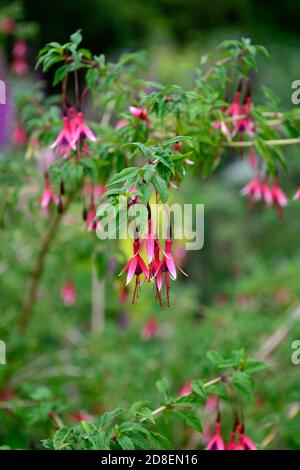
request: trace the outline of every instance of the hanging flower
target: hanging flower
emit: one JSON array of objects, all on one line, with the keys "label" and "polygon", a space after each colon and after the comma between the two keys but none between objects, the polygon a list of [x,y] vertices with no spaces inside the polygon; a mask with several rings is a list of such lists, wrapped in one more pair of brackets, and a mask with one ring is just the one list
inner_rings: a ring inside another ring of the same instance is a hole
[{"label": "hanging flower", "polygon": [[20,146],[22,146],[26,145],[27,141],[27,136],[25,131],[23,127],[20,123],[17,123],[17,124],[12,135],[12,140],[13,144]]},{"label": "hanging flower", "polygon": [[76,294],[75,285],[73,281],[66,281],[61,288],[60,293],[61,299],[62,299],[65,306],[70,307],[74,305],[76,300]]},{"label": "hanging flower", "polygon": [[97,227],[99,223],[99,222],[96,218],[96,210],[95,205],[93,199],[92,199],[90,203],[89,209],[86,215],[86,223],[87,231],[90,232],[94,231]]},{"label": "hanging flower", "polygon": [[59,203],[59,198],[53,191],[50,185],[49,179],[48,176],[45,176],[44,185],[44,190],[41,198],[41,202],[40,204],[41,208],[48,211],[50,207],[51,203],[53,203],[57,206]]},{"label": "hanging flower", "polygon": [[80,139],[85,137],[86,138],[91,141],[94,142],[96,141],[96,137],[93,132],[87,125],[84,120],[84,116],[82,112],[77,112],[77,116],[73,116],[71,120],[71,126],[73,129],[73,138],[72,142],[74,146]]},{"label": "hanging flower", "polygon": [[170,306],[170,278],[175,281],[177,276],[175,262],[173,256],[171,252],[172,246],[172,239],[168,238],[165,245],[165,252],[159,264],[154,277],[155,278],[159,275],[159,279],[164,280],[164,283],[166,292],[167,302],[168,306]]},{"label": "hanging flower", "polygon": [[296,192],[294,196],[293,195],[293,200],[300,200],[300,187]]},{"label": "hanging flower", "polygon": [[67,116],[63,116],[63,128],[59,133],[57,137],[50,147],[52,149],[57,147],[59,151],[60,155],[66,155],[68,156],[70,154],[71,150],[76,150],[76,147],[74,143],[74,129],[71,128],[73,127],[71,124]]},{"label": "hanging flower", "polygon": [[123,268],[120,274],[121,275],[128,271],[127,275],[126,286],[130,283],[134,276],[136,276],[136,280],[132,303],[134,303],[135,299],[139,293],[140,281],[140,277],[143,273],[145,277],[149,279],[150,273],[149,269],[146,265],[139,253],[141,248],[140,242],[137,238],[133,243],[133,255]]},{"label": "hanging flower", "polygon": [[190,380],[186,382],[185,382],[181,389],[180,388],[179,396],[186,396],[191,394],[192,392],[192,381]]},{"label": "hanging flower", "polygon": [[255,445],[251,439],[244,434],[244,425],[240,423],[238,426],[238,431],[240,435],[239,438],[239,443],[238,443],[242,449],[240,450],[257,450]]},{"label": "hanging flower", "polygon": [[274,181],[271,189],[273,202],[280,216],[282,212],[283,207],[287,206],[288,202],[288,201],[287,197],[282,189],[279,185],[277,179],[274,180]]},{"label": "hanging flower", "polygon": [[147,340],[148,340],[155,336],[158,330],[159,325],[155,318],[150,318],[144,325],[141,331],[141,335],[142,339]]},{"label": "hanging flower", "polygon": [[221,435],[221,424],[218,420],[215,425],[215,433],[214,435],[208,444],[208,445],[206,448],[206,450],[225,450],[225,446],[224,441]]},{"label": "hanging flower", "polygon": [[142,121],[144,121],[148,124],[150,124],[150,121],[148,115],[147,109],[146,107],[140,108],[132,106],[130,106],[129,109],[130,113],[136,118]]}]

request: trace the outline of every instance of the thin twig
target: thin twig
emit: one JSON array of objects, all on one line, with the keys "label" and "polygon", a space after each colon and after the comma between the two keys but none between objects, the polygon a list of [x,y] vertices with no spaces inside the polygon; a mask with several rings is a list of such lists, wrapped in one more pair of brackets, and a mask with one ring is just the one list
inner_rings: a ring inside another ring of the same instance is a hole
[{"label": "thin twig", "polygon": [[51,222],[47,231],[41,241],[39,250],[36,262],[30,279],[29,286],[25,299],[21,315],[20,326],[21,331],[24,332],[26,329],[30,319],[36,301],[38,288],[43,273],[44,267],[45,259],[50,247],[52,242],[54,239],[58,229],[63,216],[67,209],[70,203],[70,199],[66,202],[63,213],[57,213]]}]

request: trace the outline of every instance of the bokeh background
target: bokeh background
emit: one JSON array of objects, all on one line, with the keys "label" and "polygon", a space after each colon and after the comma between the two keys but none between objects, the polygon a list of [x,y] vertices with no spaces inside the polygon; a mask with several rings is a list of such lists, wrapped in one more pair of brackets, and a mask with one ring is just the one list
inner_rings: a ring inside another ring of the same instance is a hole
[{"label": "bokeh background", "polygon": [[[218,350],[225,355],[235,349],[245,348],[250,355],[265,358],[272,368],[256,384],[256,401],[249,404],[245,412],[248,431],[261,448],[300,448],[300,417],[299,368],[291,363],[291,343],[300,337],[300,325],[295,315],[300,299],[299,266],[300,204],[290,202],[281,221],[273,210],[249,209],[239,191],[251,176],[246,161],[232,155],[220,167],[217,173],[206,180],[195,174],[172,196],[182,202],[205,203],[205,243],[202,251],[190,253],[177,252],[190,278],[180,280],[172,292],[172,308],[160,312],[147,288],[136,305],[120,302],[115,289],[116,282],[111,276],[106,279],[104,327],[95,331],[91,326],[93,303],[93,274],[91,269],[90,242],[83,230],[71,223],[65,226],[48,257],[37,304],[28,333],[22,338],[16,328],[37,239],[43,227],[41,221],[31,220],[22,201],[14,192],[15,181],[11,181],[11,197],[6,198],[0,209],[0,336],[8,345],[6,366],[0,366],[0,443],[12,447],[41,448],[40,440],[49,436],[54,427],[48,413],[57,412],[68,424],[79,410],[95,415],[116,406],[129,406],[133,401],[146,399],[154,406],[160,402],[154,383],[162,376],[167,377],[174,393],[179,393],[183,385],[195,378],[208,379],[217,374],[206,358],[207,350]],[[248,37],[268,48],[271,57],[260,60],[258,74],[253,77],[255,101],[262,100],[261,86],[268,86],[281,98],[283,110],[291,107],[291,82],[300,78],[300,36],[299,29],[300,3],[296,0],[255,1],[245,0],[151,0],[123,0],[119,3],[108,0],[54,0],[46,4],[37,0],[24,1],[25,20],[36,23],[38,32],[30,41],[30,60],[33,66],[37,51],[47,42],[54,40],[63,42],[78,28],[82,28],[85,46],[98,53],[103,52],[112,60],[125,51],[145,50],[148,56],[147,76],[152,80],[189,87],[193,80],[193,71],[202,53],[214,51],[221,40]],[[159,426],[170,438],[174,448],[184,448],[193,444],[202,447],[205,443],[175,418],[161,418]],[[286,150],[290,169],[280,177],[289,197],[300,183],[299,148]],[[76,302],[71,308],[65,307],[60,296],[61,285],[70,277],[76,285]],[[267,355],[264,348],[271,337],[274,346]],[[36,190],[33,180],[21,194]],[[156,325],[151,334],[147,333],[150,319]],[[5,44],[3,52],[9,53],[9,44]],[[276,344],[276,331],[281,340]],[[232,425],[229,417],[227,429]]]}]

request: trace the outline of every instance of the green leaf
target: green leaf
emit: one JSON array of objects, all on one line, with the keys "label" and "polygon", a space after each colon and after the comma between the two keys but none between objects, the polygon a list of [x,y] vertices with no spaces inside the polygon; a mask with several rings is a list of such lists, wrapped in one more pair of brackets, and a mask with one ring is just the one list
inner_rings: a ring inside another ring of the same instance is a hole
[{"label": "green leaf", "polygon": [[81,30],[79,30],[77,31],[70,36],[71,41],[76,47],[81,43],[82,39],[82,37]]},{"label": "green leaf", "polygon": [[163,203],[167,202],[169,194],[167,183],[157,174],[156,173],[153,177],[153,183],[160,197],[162,203]]},{"label": "green leaf", "polygon": [[224,360],[220,354],[216,351],[208,351],[206,354],[206,355],[209,360],[209,361],[215,365],[219,366]]},{"label": "green leaf", "polygon": [[100,419],[99,422],[99,424],[100,428],[104,427],[106,424],[120,416],[126,412],[127,411],[123,408],[119,407],[111,411],[109,411],[103,414]]},{"label": "green leaf", "polygon": [[188,426],[193,428],[194,429],[198,432],[202,432],[202,427],[200,419],[196,416],[194,412],[190,410],[175,410],[175,413],[182,418]]},{"label": "green leaf", "polygon": [[247,373],[239,371],[234,371],[231,377],[231,383],[235,389],[248,399],[252,399],[253,395],[253,388],[254,384],[252,379],[251,378]]},{"label": "green leaf", "polygon": [[168,382],[166,378],[162,378],[156,382],[156,386],[159,392],[166,398],[168,398],[169,395],[168,390]]},{"label": "green leaf", "polygon": [[200,380],[194,380],[192,383],[192,389],[196,394],[205,399],[207,398],[207,392],[205,387],[204,386],[203,382]]},{"label": "green leaf", "polygon": [[69,434],[70,434],[71,428],[67,428],[63,427],[64,428],[60,428],[55,434],[53,441],[53,445],[55,450],[59,450],[67,446],[66,440]]},{"label": "green leaf", "polygon": [[126,436],[121,436],[123,437],[119,437],[117,440],[118,443],[123,450],[134,450],[135,448],[133,441],[128,437]]},{"label": "green leaf", "polygon": [[114,175],[108,184],[108,186],[114,185],[115,184],[120,183],[134,177],[139,173],[140,169],[141,168],[135,167],[130,167],[124,169],[120,172]]},{"label": "green leaf", "polygon": [[55,86],[60,82],[61,82],[64,77],[70,72],[70,68],[69,64],[65,65],[64,65],[58,68],[55,72],[53,83],[53,86]]}]

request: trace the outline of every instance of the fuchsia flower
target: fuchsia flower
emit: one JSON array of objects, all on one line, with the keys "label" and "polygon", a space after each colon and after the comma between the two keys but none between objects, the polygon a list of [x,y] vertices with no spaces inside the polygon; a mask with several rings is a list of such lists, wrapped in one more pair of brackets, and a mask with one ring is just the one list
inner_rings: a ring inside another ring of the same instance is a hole
[{"label": "fuchsia flower", "polygon": [[49,179],[47,175],[45,178],[45,185],[43,193],[41,199],[41,203],[40,205],[42,209],[49,210],[51,203],[53,203],[56,205],[60,204],[59,203],[59,198],[53,191],[50,185]]},{"label": "fuchsia flower", "polygon": [[257,172],[256,176],[242,189],[241,194],[249,198],[250,202],[253,203],[261,201],[270,206],[273,202],[273,197],[272,192],[267,183],[267,179],[266,177],[261,181],[259,172]]},{"label": "fuchsia flower", "polygon": [[179,393],[179,396],[186,396],[192,393],[192,380],[185,382],[181,389]]},{"label": "fuchsia flower", "polygon": [[13,72],[17,75],[24,75],[28,72],[29,68],[26,59],[27,47],[26,42],[22,39],[20,39],[15,42],[12,52],[13,56],[13,61],[11,67]]},{"label": "fuchsia flower", "polygon": [[127,120],[124,119],[120,120],[116,123],[115,128],[118,130],[126,126],[128,126],[126,125],[130,122]]},{"label": "fuchsia flower", "polygon": [[209,396],[205,405],[205,411],[208,412],[212,412],[217,410],[218,408],[219,399],[217,395],[211,394]]},{"label": "fuchsia flower", "polygon": [[146,107],[140,108],[132,106],[131,107],[130,105],[129,110],[132,115],[133,116],[138,119],[144,121],[148,124],[150,123],[150,121],[148,115],[147,109]]},{"label": "fuchsia flower", "polygon": [[247,95],[246,100],[246,101],[244,105],[240,107],[240,115],[244,117],[239,118],[237,117],[233,117],[234,120],[236,120],[233,132],[233,136],[240,132],[241,133],[246,132],[249,136],[253,137],[255,134],[255,127],[253,119],[249,116],[252,110],[252,104],[251,97]]},{"label": "fuchsia flower", "polygon": [[244,425],[239,423],[238,430],[240,434],[239,439],[239,444],[242,449],[240,450],[257,450],[255,445],[251,439],[244,434]]},{"label": "fuchsia flower", "polygon": [[223,439],[221,435],[221,425],[220,421],[217,421],[215,425],[215,433],[214,435],[208,444],[208,445],[206,448],[206,450],[225,450],[225,444]]},{"label": "fuchsia flower", "polygon": [[257,161],[254,149],[251,146],[251,149],[250,149],[248,158],[249,166],[254,169],[257,168]]},{"label": "fuchsia flower", "polygon": [[74,132],[73,132],[71,124],[67,116],[63,116],[63,128],[60,132],[55,140],[50,147],[52,149],[58,147],[60,155],[65,155],[63,154],[69,155],[71,151],[72,150],[76,150],[76,147],[74,143]]},{"label": "fuchsia flower", "polygon": [[155,336],[158,330],[159,325],[155,318],[150,318],[145,324],[142,329],[141,334],[142,339],[147,340],[151,339],[154,335]]},{"label": "fuchsia flower", "polygon": [[133,250],[134,254],[126,264],[122,270],[120,274],[121,275],[128,271],[126,285],[130,283],[134,276],[136,276],[136,280],[132,303],[134,303],[134,301],[139,292],[140,282],[140,277],[143,273],[145,277],[149,279],[150,273],[149,269],[146,265],[139,253],[141,248],[139,239],[135,239],[133,243]]},{"label": "fuchsia flower", "polygon": [[300,200],[300,187],[296,192],[294,196],[293,197],[294,200]]},{"label": "fuchsia flower", "polygon": [[27,74],[29,70],[29,67],[27,62],[25,58],[18,58],[14,59],[11,65],[12,72],[16,75],[19,76],[23,76]]},{"label": "fuchsia flower", "polygon": [[15,145],[22,146],[26,145],[27,141],[27,136],[25,131],[23,127],[20,123],[17,123],[17,124],[12,135],[12,141]]},{"label": "fuchsia flower", "polygon": [[14,19],[9,17],[5,18],[3,18],[0,22],[0,31],[2,31],[7,34],[13,33],[16,27],[16,23]]},{"label": "fuchsia flower", "polygon": [[86,219],[86,223],[87,231],[90,232],[94,231],[97,227],[99,222],[96,218],[96,210],[95,205],[93,200],[91,200],[89,208],[89,211],[87,212]]},{"label": "fuchsia flower", "polygon": [[241,95],[241,91],[237,91],[234,96],[233,102],[230,105],[225,112],[231,116],[234,119],[238,118],[239,115],[241,115],[241,105],[239,104]]},{"label": "fuchsia flower", "polygon": [[60,132],[55,140],[49,148],[54,148],[58,147],[60,154],[69,156],[71,150],[76,150],[76,145],[78,141],[82,138],[86,138],[91,141],[95,142],[96,138],[93,132],[87,125],[84,120],[84,114],[80,111],[76,113],[74,108],[70,107],[68,111],[69,116],[65,115],[63,118],[63,128]]},{"label": "fuchsia flower", "polygon": [[175,281],[177,276],[175,262],[173,256],[171,252],[172,246],[172,239],[168,238],[165,245],[165,251],[156,271],[154,276],[155,280],[157,277],[157,286],[160,292],[162,284],[164,278],[164,282],[166,291],[167,303],[170,307],[170,278]]},{"label": "fuchsia flower", "polygon": [[213,127],[216,129],[220,130],[223,135],[228,139],[230,139],[231,135],[230,131],[227,124],[224,120],[220,119],[221,120],[217,120],[213,123]]},{"label": "fuchsia flower", "polygon": [[287,206],[288,202],[288,201],[287,197],[282,189],[279,185],[277,179],[275,179],[272,186],[271,190],[272,194],[273,203],[280,213],[283,207]]},{"label": "fuchsia flower", "polygon": [[85,137],[89,140],[93,142],[94,142],[96,141],[96,137],[92,131],[87,125],[84,120],[83,112],[79,111],[76,116],[73,117],[71,121],[71,126],[73,129],[73,139],[72,143],[75,145],[81,138]]},{"label": "fuchsia flower", "polygon": [[79,412],[74,412],[69,414],[69,418],[73,421],[75,422],[88,421],[92,421],[94,417],[86,412],[84,411],[77,411]]},{"label": "fuchsia flower", "polygon": [[73,281],[66,281],[61,288],[60,293],[61,299],[62,299],[65,306],[69,307],[74,305],[76,300],[76,294],[75,285]]}]

